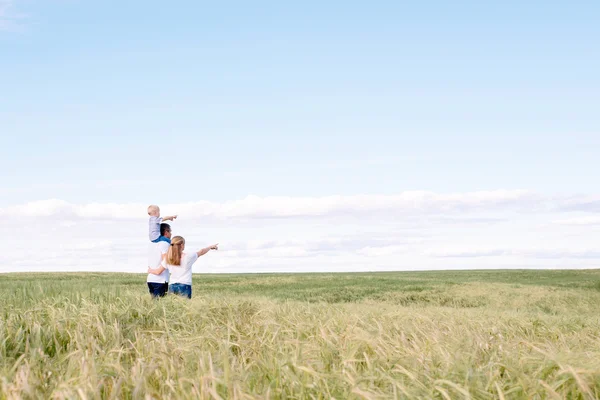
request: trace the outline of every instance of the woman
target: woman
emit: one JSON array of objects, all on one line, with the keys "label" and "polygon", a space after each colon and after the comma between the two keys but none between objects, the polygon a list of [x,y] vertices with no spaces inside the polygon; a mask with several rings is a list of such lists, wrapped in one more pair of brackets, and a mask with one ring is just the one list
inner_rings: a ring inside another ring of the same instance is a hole
[{"label": "woman", "polygon": [[170,271],[169,287],[168,292],[183,296],[191,299],[192,289],[192,267],[199,257],[207,253],[211,250],[218,250],[218,244],[207,247],[196,252],[184,253],[185,245],[185,239],[180,236],[176,236],[171,239],[171,242],[162,266],[154,269],[149,268],[148,273],[159,275],[166,269]]}]

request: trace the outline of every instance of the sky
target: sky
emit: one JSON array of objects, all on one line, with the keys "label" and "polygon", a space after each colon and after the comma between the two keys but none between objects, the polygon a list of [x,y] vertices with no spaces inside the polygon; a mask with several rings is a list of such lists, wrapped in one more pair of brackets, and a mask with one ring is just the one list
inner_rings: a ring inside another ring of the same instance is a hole
[{"label": "sky", "polygon": [[220,242],[220,252],[207,255],[194,266],[194,272],[284,272],[515,268],[600,268],[600,112],[600,3],[592,1],[552,2],[401,1],[343,2],[228,1],[224,2],[184,1],[0,0],[0,135],[2,139],[0,213],[9,234],[0,244],[0,271],[145,271],[148,204],[159,204],[163,214],[177,213],[172,232],[185,237],[190,248]]}]

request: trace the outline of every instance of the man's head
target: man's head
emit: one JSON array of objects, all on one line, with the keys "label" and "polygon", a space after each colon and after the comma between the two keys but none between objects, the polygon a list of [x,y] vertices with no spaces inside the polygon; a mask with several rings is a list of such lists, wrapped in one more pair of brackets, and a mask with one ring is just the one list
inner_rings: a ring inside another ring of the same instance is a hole
[{"label": "man's head", "polygon": [[151,205],[149,206],[148,207],[148,215],[158,217],[160,217],[160,208],[156,205]]},{"label": "man's head", "polygon": [[160,235],[163,236],[164,236],[170,239],[171,237],[171,228],[169,224],[165,223],[161,223],[160,226]]}]

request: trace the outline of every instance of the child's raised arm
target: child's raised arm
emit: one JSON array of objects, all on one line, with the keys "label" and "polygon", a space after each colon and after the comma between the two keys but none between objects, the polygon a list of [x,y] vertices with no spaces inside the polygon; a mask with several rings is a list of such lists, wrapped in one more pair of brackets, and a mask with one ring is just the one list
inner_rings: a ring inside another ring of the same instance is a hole
[{"label": "child's raised arm", "polygon": [[177,215],[172,215],[174,216],[167,216],[162,218],[163,221],[174,221],[177,217]]}]

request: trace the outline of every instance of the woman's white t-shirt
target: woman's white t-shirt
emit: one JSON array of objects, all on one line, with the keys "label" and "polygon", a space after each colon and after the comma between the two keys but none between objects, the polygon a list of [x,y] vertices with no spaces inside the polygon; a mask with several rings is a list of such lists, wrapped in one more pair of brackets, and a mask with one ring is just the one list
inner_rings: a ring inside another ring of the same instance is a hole
[{"label": "woman's white t-shirt", "polygon": [[177,283],[191,285],[192,283],[192,267],[195,262],[198,258],[196,251],[191,253],[183,253],[181,260],[181,265],[178,266],[169,264],[165,261],[165,268],[169,270],[170,274],[169,284]]}]

